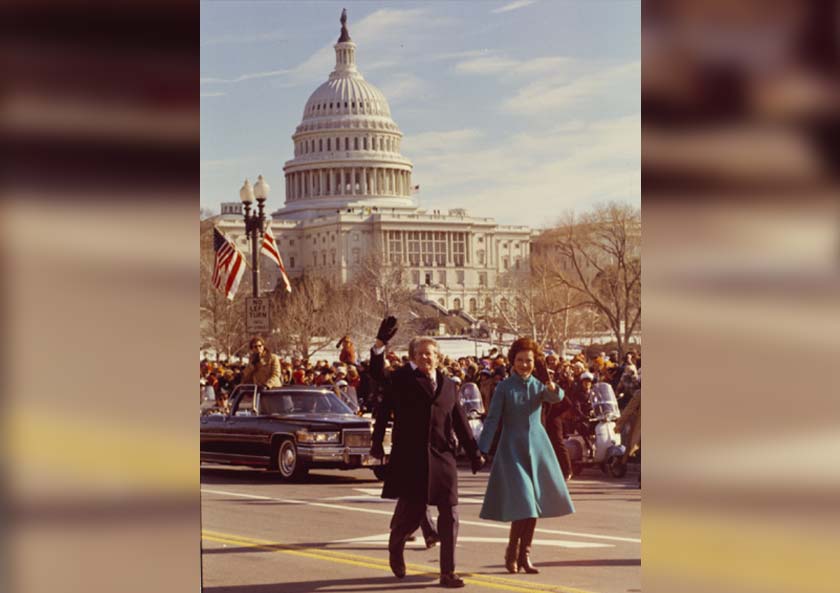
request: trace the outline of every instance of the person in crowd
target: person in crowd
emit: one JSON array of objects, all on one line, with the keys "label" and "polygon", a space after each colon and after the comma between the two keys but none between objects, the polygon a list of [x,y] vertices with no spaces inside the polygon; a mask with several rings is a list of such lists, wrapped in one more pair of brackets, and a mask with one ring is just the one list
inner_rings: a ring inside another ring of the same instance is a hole
[{"label": "person in crowd", "polygon": [[533,376],[536,360],[540,355],[540,348],[531,338],[518,338],[511,346],[508,355],[512,370],[511,376],[500,383],[496,388],[479,442],[481,452],[488,452],[497,426],[503,425],[498,447],[494,458],[480,517],[486,519],[511,523],[508,546],[505,555],[505,567],[511,574],[522,570],[528,573],[540,572],[530,561],[530,550],[538,517],[564,516],[575,511],[559,464],[547,434],[540,422],[542,402],[559,403],[565,395],[551,377],[546,385]]},{"label": "person in crowd", "polygon": [[[565,444],[565,433],[563,425],[563,414],[569,407],[568,397],[563,397],[561,401],[557,403],[544,402],[543,407],[543,424],[560,465],[563,476],[568,481],[572,475],[571,459]],[[556,361],[552,361],[555,366],[553,370],[548,362],[548,355],[544,364],[538,357],[535,366],[534,376],[545,384],[549,383],[550,379],[554,379],[564,393],[569,393],[570,383],[566,376],[561,376],[556,369]]]},{"label": "person in crowd", "polygon": [[357,363],[355,346],[352,341],[349,335],[344,335],[335,346],[341,349],[339,356],[339,361],[348,365],[354,365]]},{"label": "person in crowd", "polygon": [[261,337],[255,337],[250,340],[249,345],[250,351],[249,364],[242,373],[242,384],[254,384],[261,386],[270,388],[282,386],[280,363],[279,358],[265,348],[265,344]]},{"label": "person in crowd", "polygon": [[383,498],[394,498],[398,501],[392,518],[389,542],[389,563],[395,576],[401,579],[407,574],[403,555],[406,538],[420,526],[429,505],[437,506],[439,515],[437,528],[440,539],[440,585],[446,588],[464,587],[464,581],[455,574],[455,550],[458,528],[458,478],[455,455],[454,431],[471,461],[473,474],[481,468],[484,461],[473,438],[467,418],[460,404],[456,385],[437,369],[439,353],[437,342],[429,337],[416,337],[409,343],[409,363],[386,374],[384,353],[386,344],[397,332],[397,319],[388,316],[380,326],[370,360],[372,376],[384,385],[384,396],[376,412],[376,421],[372,440],[371,457],[384,458],[383,441],[387,423],[393,413],[392,447],[382,493]]},{"label": "person in crowd", "polygon": [[571,392],[570,402],[572,410],[572,430],[578,432],[583,438],[587,448],[591,455],[592,449],[593,426],[589,421],[592,411],[592,403],[594,376],[589,371],[581,374],[577,381],[573,386]]},{"label": "person in crowd", "polygon": [[629,402],[621,412],[621,414],[615,424],[614,431],[620,434],[625,425],[630,426],[630,436],[623,459],[624,463],[640,448],[641,440],[641,387],[639,382],[638,386]]}]

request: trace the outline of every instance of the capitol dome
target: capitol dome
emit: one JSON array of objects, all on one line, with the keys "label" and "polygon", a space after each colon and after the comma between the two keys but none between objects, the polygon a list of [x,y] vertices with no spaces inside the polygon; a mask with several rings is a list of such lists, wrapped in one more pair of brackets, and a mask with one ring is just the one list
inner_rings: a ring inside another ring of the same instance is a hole
[{"label": "capitol dome", "polygon": [[350,208],[386,208],[403,211],[415,209],[412,197],[411,162],[400,154],[402,134],[392,117],[387,99],[379,89],[367,82],[357,68],[355,58],[356,44],[351,40],[346,24],[346,12],[342,12],[340,37],[335,45],[336,64],[328,79],[313,92],[305,104],[302,120],[292,137],[295,157],[285,163],[286,204],[274,214],[280,218],[304,219]]}]

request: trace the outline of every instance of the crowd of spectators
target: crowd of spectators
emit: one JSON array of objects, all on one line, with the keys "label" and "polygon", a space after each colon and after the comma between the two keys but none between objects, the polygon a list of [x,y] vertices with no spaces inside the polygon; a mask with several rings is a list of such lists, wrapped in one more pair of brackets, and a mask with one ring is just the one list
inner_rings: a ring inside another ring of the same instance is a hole
[{"label": "crowd of spectators", "polygon": [[[620,409],[624,408],[638,385],[642,358],[635,352],[629,352],[620,360],[617,352],[603,353],[589,359],[583,353],[570,357],[561,357],[549,350],[542,361],[538,361],[539,374],[550,373],[569,396],[581,392],[581,376],[592,382],[605,381],[612,385],[618,399]],[[298,357],[280,357],[280,374],[283,385],[298,385],[338,387],[352,391],[363,412],[371,412],[376,402],[376,387],[370,378],[367,360],[358,361],[351,339],[345,336],[338,344],[342,349],[338,360],[331,362],[325,359],[305,359]],[[510,374],[508,362],[501,352],[494,348],[484,356],[441,357],[441,371],[461,384],[473,383],[478,386],[486,411],[496,385]],[[203,359],[200,363],[201,402],[214,401],[217,407],[226,408],[228,396],[241,381],[247,367],[246,363],[215,362]],[[391,369],[408,364],[408,356],[387,352],[386,363]]]}]

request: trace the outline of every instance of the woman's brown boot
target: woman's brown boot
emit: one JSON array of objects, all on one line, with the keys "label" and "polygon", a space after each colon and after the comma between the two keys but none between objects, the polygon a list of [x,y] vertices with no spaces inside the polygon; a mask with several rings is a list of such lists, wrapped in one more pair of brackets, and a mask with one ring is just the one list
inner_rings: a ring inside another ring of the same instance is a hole
[{"label": "woman's brown boot", "polygon": [[530,550],[536,526],[536,518],[523,520],[523,525],[520,532],[518,563],[519,569],[530,574],[536,574],[540,571],[530,563]]},{"label": "woman's brown boot", "polygon": [[505,566],[509,573],[516,573],[518,569],[517,559],[519,554],[519,545],[520,521],[513,521],[510,528],[509,541],[505,556]]}]

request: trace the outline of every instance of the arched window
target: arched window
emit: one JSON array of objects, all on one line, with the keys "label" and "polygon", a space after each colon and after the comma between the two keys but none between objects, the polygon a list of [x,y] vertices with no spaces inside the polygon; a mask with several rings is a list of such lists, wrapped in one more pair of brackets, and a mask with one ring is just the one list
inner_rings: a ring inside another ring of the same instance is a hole
[{"label": "arched window", "polygon": [[360,138],[356,137],[354,139],[354,150],[359,150],[359,139]]},{"label": "arched window", "polygon": [[489,313],[490,312],[491,312],[493,307],[492,303],[492,299],[488,296],[485,300],[484,307],[485,311]]},{"label": "arched window", "polygon": [[471,298],[469,301],[469,312],[472,313],[476,313],[477,306],[477,302],[475,298]]},{"label": "arched window", "polygon": [[349,150],[349,137],[345,137],[345,141],[344,146],[345,144],[345,150]]},{"label": "arched window", "polygon": [[461,308],[461,301],[459,298],[455,298],[453,302],[453,309],[458,310],[462,309]]}]

